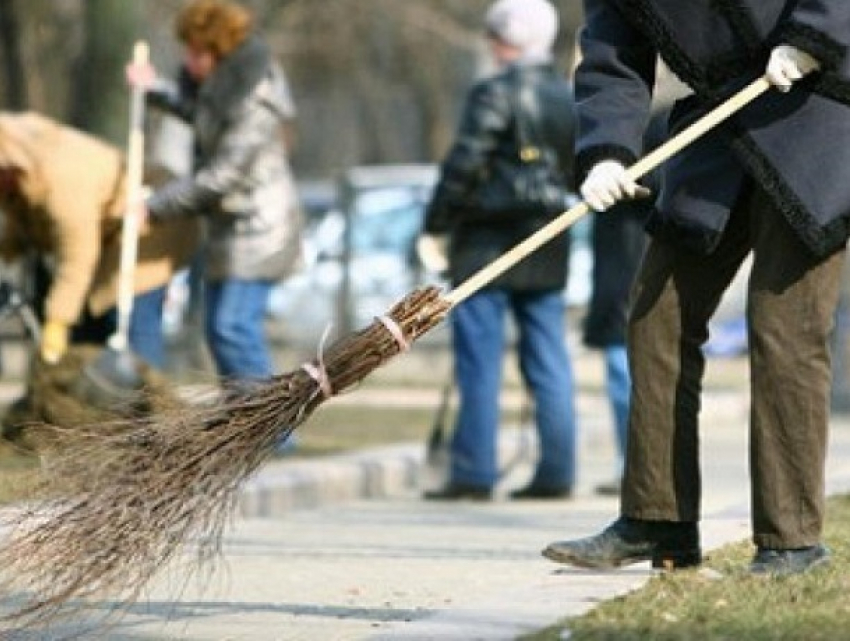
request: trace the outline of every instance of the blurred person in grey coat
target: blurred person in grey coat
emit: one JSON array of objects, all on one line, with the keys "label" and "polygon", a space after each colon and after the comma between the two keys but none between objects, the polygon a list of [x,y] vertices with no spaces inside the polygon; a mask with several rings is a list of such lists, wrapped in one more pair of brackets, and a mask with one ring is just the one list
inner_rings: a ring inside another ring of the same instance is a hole
[{"label": "blurred person in grey coat", "polygon": [[242,5],[224,0],[194,0],[184,7],[176,21],[176,34],[184,46],[184,59],[178,83],[162,82],[151,68],[129,70],[129,80],[148,86],[148,101],[192,123],[195,143],[195,166],[192,175],[169,182],[156,191],[145,203],[152,222],[183,216],[202,216],[208,225],[204,259],[207,340],[220,375],[237,379],[265,378],[274,372],[263,324],[268,298],[273,285],[292,271],[300,256],[301,215],[284,145],[283,127],[295,114],[287,84],[267,45],[252,29],[252,16]]},{"label": "blurred person in grey coat", "polygon": [[747,310],[751,383],[750,443],[752,524],[755,553],[749,569],[755,574],[781,575],[806,571],[829,562],[829,552],[822,541],[830,385],[830,340],[850,223],[850,184],[845,175],[850,156],[850,3],[842,0],[585,0],[586,27],[582,40],[583,61],[576,74],[577,120],[577,172],[583,198],[596,210],[605,210],[621,200],[647,195],[647,189],[629,178],[625,168],[638,157],[649,110],[658,55],[693,92],[674,106],[669,123],[673,134],[761,74],[775,87],[666,163],[663,169],[663,186],[648,224],[652,237],[634,288],[628,326],[628,346],[632,385],[628,441],[619,518],[596,536],[551,543],[542,553],[554,561],[588,567],[616,567],[644,560],[668,569],[701,563],[698,522],[701,504],[698,425],[709,321],[743,261],[752,253]]}]

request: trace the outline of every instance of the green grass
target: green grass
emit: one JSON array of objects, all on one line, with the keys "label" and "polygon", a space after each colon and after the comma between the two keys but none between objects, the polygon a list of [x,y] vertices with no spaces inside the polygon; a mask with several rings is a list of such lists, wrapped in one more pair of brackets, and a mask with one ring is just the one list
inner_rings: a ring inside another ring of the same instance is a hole
[{"label": "green grass", "polygon": [[[408,442],[420,442],[424,448],[434,423],[436,408],[428,406],[398,406],[354,405],[330,403],[319,408],[297,431],[297,448],[286,457],[293,458],[304,458],[344,453],[364,448]],[[36,456],[0,438],[0,505],[29,497],[38,475],[39,460]],[[519,420],[519,411],[508,408],[503,413],[504,422],[516,424]],[[451,428],[450,419],[446,428]]]},{"label": "green grass", "polygon": [[7,441],[0,439],[0,504],[12,502],[30,496],[38,478],[39,462],[37,457],[12,445]]},{"label": "green grass", "polygon": [[[298,429],[298,446],[290,457],[311,457],[352,451],[362,448],[394,443],[418,441],[424,445],[433,423],[434,410],[429,408],[337,406],[330,405],[318,409],[312,417]],[[21,500],[31,495],[39,471],[39,459],[32,454],[0,438],[0,504]]]},{"label": "green grass", "polygon": [[831,641],[850,638],[850,528],[850,495],[829,499],[824,539],[833,552],[832,564],[803,575],[780,578],[759,578],[750,576],[746,570],[754,549],[746,542],[732,544],[712,553],[703,570],[691,570],[662,574],[653,578],[642,588],[628,595],[608,601],[581,617],[566,620],[558,625],[526,638],[526,641],[553,641],[567,638],[571,641],[632,641],[649,639],[664,641],[720,640],[775,641],[782,640]]},{"label": "green grass", "polygon": [[417,441],[424,443],[431,428],[434,413],[432,409],[403,407],[386,407],[336,406],[330,404],[320,408],[297,430],[298,440],[297,454],[303,456],[323,455],[394,443]]},{"label": "green grass", "polygon": [[[336,405],[330,404],[319,409],[297,431],[298,445],[294,455],[306,457],[340,453],[364,448],[410,442],[421,442],[424,446],[433,426],[436,409],[428,407],[385,407],[346,405]],[[519,419],[519,411],[508,409],[503,412],[503,421],[515,424]],[[452,429],[450,420],[445,428]]]}]

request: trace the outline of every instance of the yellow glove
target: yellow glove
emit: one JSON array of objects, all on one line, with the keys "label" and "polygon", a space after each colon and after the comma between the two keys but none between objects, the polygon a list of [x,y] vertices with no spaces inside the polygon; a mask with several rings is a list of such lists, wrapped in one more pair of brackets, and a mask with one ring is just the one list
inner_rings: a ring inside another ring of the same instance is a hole
[{"label": "yellow glove", "polygon": [[47,320],[42,329],[40,352],[41,358],[47,363],[54,364],[61,360],[68,348],[69,336],[69,326],[60,321]]}]

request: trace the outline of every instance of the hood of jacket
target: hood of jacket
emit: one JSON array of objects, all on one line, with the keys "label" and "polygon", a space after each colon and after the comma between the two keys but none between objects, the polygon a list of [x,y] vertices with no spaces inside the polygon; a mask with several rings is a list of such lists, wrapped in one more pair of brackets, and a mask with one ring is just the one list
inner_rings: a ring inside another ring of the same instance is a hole
[{"label": "hood of jacket", "polygon": [[259,85],[265,81],[269,84],[269,89],[259,88],[264,102],[283,118],[286,110],[281,92],[274,90],[274,65],[271,53],[266,43],[256,36],[249,36],[241,45],[222,60],[211,75],[200,87],[198,93],[198,100],[205,110],[217,120],[225,120],[235,115],[245,101],[257,90]]}]

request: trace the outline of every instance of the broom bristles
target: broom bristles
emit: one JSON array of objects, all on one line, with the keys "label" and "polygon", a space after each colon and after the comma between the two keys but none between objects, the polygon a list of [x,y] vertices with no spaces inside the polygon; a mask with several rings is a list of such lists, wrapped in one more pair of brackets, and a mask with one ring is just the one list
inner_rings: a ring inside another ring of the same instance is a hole
[{"label": "broom bristles", "polygon": [[82,613],[90,599],[109,597],[127,605],[136,600],[154,575],[177,556],[185,542],[196,542],[199,546],[191,567],[199,569],[220,555],[223,534],[233,514],[242,485],[284,439],[329,396],[352,386],[445,318],[449,307],[435,286],[410,293],[385,316],[367,328],[335,342],[314,361],[297,370],[225,392],[212,404],[142,417],[123,419],[83,430],[54,427],[53,449],[61,454],[47,457],[38,497],[33,504],[6,519],[5,541],[0,549],[0,589],[6,597],[15,597],[21,604],[3,617],[7,622],[22,627],[45,625],[61,617]]}]

